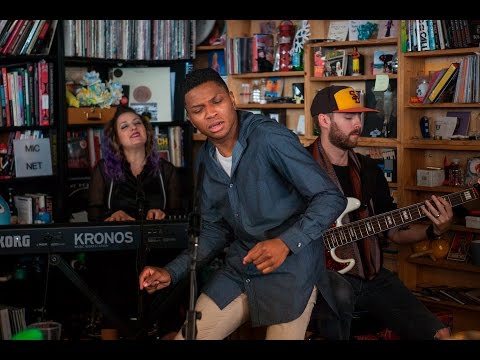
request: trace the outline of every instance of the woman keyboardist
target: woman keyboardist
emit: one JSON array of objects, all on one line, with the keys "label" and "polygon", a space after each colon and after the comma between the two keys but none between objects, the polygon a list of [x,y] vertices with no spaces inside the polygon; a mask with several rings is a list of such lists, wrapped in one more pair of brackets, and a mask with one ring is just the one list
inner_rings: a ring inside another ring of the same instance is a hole
[{"label": "woman keyboardist", "polygon": [[150,220],[162,220],[169,211],[178,211],[182,208],[181,197],[181,188],[176,168],[171,163],[160,157],[157,150],[156,141],[152,127],[149,121],[136,113],[133,109],[126,107],[118,107],[115,116],[105,127],[102,145],[103,159],[98,162],[92,175],[89,188],[88,217],[89,221],[117,221],[140,220],[143,212],[143,219]]},{"label": "woman keyboardist", "polygon": [[[149,121],[129,107],[119,106],[112,120],[105,125],[102,142],[103,158],[97,164],[90,179],[88,202],[88,221],[93,222],[161,220],[170,214],[180,213],[182,208],[181,186],[176,167],[171,163],[160,157],[157,147],[153,129]],[[108,285],[104,283],[98,288],[103,297],[109,299],[108,303],[114,303],[119,314],[122,318],[136,317],[138,296],[135,281],[139,259],[134,260],[132,254],[111,252],[103,254],[96,253],[88,256],[93,260],[90,269],[97,278],[101,272],[103,279],[107,278]],[[178,327],[175,311],[172,307],[172,298],[178,298],[174,302],[177,307],[185,293],[187,287],[180,286],[171,292],[166,292],[155,298],[149,299],[148,321],[153,321],[158,319],[167,332]],[[165,250],[155,256],[166,257],[175,255]]]}]

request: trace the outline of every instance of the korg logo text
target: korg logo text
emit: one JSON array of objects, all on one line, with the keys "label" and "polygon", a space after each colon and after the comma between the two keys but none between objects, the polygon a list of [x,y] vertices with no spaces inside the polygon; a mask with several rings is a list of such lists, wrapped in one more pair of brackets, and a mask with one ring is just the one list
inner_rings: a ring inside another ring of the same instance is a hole
[{"label": "korg logo text", "polygon": [[125,232],[108,232],[102,233],[98,232],[92,233],[87,233],[83,232],[74,234],[74,242],[75,246],[92,247],[98,247],[107,246],[111,244],[128,244],[134,242],[133,234],[130,230]]},{"label": "korg logo text", "polygon": [[21,248],[30,247],[30,235],[9,235],[5,236],[0,236],[0,248]]}]

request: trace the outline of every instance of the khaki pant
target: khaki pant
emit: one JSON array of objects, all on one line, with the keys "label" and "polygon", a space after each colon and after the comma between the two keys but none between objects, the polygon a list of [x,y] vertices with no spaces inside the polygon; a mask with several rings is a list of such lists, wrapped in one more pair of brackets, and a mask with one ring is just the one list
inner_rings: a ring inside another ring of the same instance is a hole
[{"label": "khaki pant", "polygon": [[[229,335],[249,319],[249,308],[246,294],[243,293],[235,299],[222,310],[206,295],[202,293],[197,300],[196,311],[201,312],[202,318],[197,321],[197,340],[221,340]],[[317,293],[315,286],[305,309],[300,317],[290,322],[267,326],[266,340],[304,340],[307,327],[309,323],[312,311],[316,301]],[[175,337],[176,340],[184,340],[181,330]]]}]

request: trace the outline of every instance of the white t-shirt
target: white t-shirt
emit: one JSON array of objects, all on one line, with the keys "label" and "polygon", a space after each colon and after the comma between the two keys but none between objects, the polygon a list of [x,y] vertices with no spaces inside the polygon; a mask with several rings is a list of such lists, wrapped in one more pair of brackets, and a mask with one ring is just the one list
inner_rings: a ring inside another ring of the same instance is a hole
[{"label": "white t-shirt", "polygon": [[224,157],[219,151],[217,147],[216,149],[216,154],[217,158],[220,163],[222,167],[228,175],[229,176],[231,177],[232,160],[232,156],[226,157]]}]

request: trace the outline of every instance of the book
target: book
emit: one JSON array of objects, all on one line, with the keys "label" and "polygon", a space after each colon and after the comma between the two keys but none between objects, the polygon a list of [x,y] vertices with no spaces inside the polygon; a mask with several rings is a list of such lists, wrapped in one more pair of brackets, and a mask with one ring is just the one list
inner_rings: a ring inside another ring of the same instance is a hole
[{"label": "book", "polygon": [[384,38],[393,38],[397,37],[399,25],[399,20],[379,20],[378,27],[378,34],[377,38],[379,39]]},{"label": "book", "polygon": [[73,136],[69,136],[67,142],[68,169],[88,169],[90,166],[89,158],[88,141],[88,135],[83,132],[79,133],[74,133]]},{"label": "book", "polygon": [[453,135],[462,135],[467,136],[468,134],[469,127],[471,115],[471,111],[448,111],[446,114],[447,117],[455,117],[457,118],[457,122]]},{"label": "book", "polygon": [[208,52],[208,66],[218,72],[221,76],[225,76],[227,75],[225,63],[225,54],[223,50],[213,50]]},{"label": "book", "polygon": [[453,291],[449,289],[439,289],[439,293],[443,294],[448,299],[458,303],[462,305],[465,305],[465,302]]},{"label": "book", "polygon": [[[251,45],[252,47],[251,72],[268,72],[272,71],[273,67],[274,57],[274,39],[272,34],[253,34]],[[225,73],[220,75],[226,75]]]},{"label": "book", "polygon": [[456,71],[453,75],[447,82],[443,88],[439,93],[437,97],[434,102],[437,103],[447,103],[454,102],[454,98],[457,85],[457,79],[459,75],[460,71]]},{"label": "book", "polygon": [[34,216],[34,202],[32,197],[23,195],[15,195],[14,198],[15,206],[17,210],[18,218],[18,224],[33,224]]},{"label": "book", "polygon": [[423,103],[426,104],[430,103],[429,97],[431,93],[447,70],[447,68],[443,68],[432,73],[432,74],[430,78],[428,87],[423,99]]},{"label": "book", "polygon": [[429,101],[433,103],[436,100],[440,93],[445,87],[452,78],[456,72],[457,72],[459,67],[459,63],[455,62],[450,65],[447,70],[440,79],[428,97]]},{"label": "book", "polygon": [[277,98],[282,97],[284,84],[284,79],[280,77],[269,77],[266,81],[265,90],[264,95],[268,103],[268,98],[274,99]]},{"label": "book", "polygon": [[466,261],[467,256],[469,252],[469,248],[474,234],[470,232],[456,231],[452,240],[447,258],[449,260],[459,261],[462,262]]},{"label": "book", "polygon": [[395,56],[396,49],[392,48],[387,50],[374,50],[373,67],[373,74],[376,74],[393,73],[392,62]]},{"label": "book", "polygon": [[161,157],[166,160],[169,161],[171,160],[170,156],[169,147],[169,141],[168,134],[160,130],[159,127],[155,127],[155,131],[157,140],[157,144],[160,157]]},{"label": "book", "polygon": [[349,32],[349,21],[347,20],[331,20],[329,23],[328,36],[327,34],[328,39],[332,39],[338,41],[345,41]]},{"label": "book", "polygon": [[468,290],[467,290],[463,292],[464,295],[472,300],[476,305],[480,305],[480,288],[476,288]]}]

